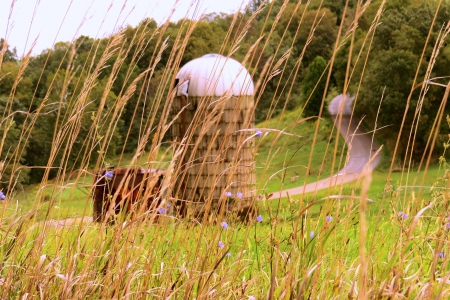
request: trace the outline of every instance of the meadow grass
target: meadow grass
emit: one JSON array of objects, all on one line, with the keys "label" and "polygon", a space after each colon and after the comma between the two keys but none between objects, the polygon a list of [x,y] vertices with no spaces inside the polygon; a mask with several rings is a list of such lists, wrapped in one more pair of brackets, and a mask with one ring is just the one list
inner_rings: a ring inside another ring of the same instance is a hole
[{"label": "meadow grass", "polygon": [[[189,34],[196,24],[183,21],[186,31],[178,35],[167,66],[162,77],[151,77],[152,68],[139,75],[139,81],[160,80],[160,86],[148,115],[162,115],[161,120],[150,119],[141,121],[141,134],[135,153],[107,158],[106,152],[125,104],[136,90],[136,82],[130,82],[106,117],[102,119],[102,113],[92,114],[92,123],[86,143],[98,146],[97,126],[106,128],[98,158],[91,167],[87,163],[94,154],[88,151],[78,157],[88,166],[74,171],[65,164],[55,178],[49,180],[49,172],[45,173],[39,185],[8,193],[0,212],[0,298],[81,299],[263,299],[395,299],[447,299],[450,293],[449,252],[448,233],[450,229],[448,211],[448,166],[443,155],[438,164],[430,164],[427,156],[420,168],[407,164],[398,172],[376,170],[361,177],[360,181],[322,190],[315,193],[280,199],[265,199],[264,194],[299,185],[325,177],[341,168],[340,157],[345,156],[344,144],[325,113],[312,123],[301,118],[303,108],[289,112],[283,110],[280,115],[257,126],[272,129],[267,135],[252,139],[255,154],[258,192],[263,196],[257,203],[260,215],[242,223],[235,212],[207,216],[203,218],[179,218],[175,212],[169,195],[161,204],[167,211],[159,214],[155,209],[130,215],[123,213],[117,215],[114,222],[85,222],[81,219],[69,224],[51,223],[50,219],[87,218],[92,214],[91,190],[93,173],[110,164],[121,166],[161,167],[167,170],[166,180],[168,191],[173,188],[182,169],[176,162],[184,146],[181,142],[168,145],[163,140],[169,133],[171,96],[166,96],[164,87],[170,86],[179,67],[181,54],[189,40]],[[60,118],[64,125],[58,134],[70,136],[77,134],[77,122],[90,113],[81,110],[88,98],[83,98],[93,87],[102,68],[113,54],[117,54],[112,67],[118,69],[131,48],[120,44],[121,32],[111,37],[111,43],[93,67],[85,69],[88,74],[76,108]],[[224,55],[231,55],[248,29],[237,13],[222,50]],[[159,42],[151,65],[156,65],[167,46],[162,38],[166,26],[162,25],[155,34]],[[62,143],[55,133],[52,145],[53,155],[48,163],[49,169],[59,150],[71,148],[70,138]],[[268,65],[269,72],[258,77],[262,87],[282,68],[282,60]],[[355,32],[341,26],[333,56],[344,38],[351,37]],[[250,49],[244,60],[252,67],[257,67],[257,59],[252,60],[254,49]],[[19,138],[24,141],[30,136],[26,125]],[[143,43],[146,38],[136,36],[136,44]],[[248,22],[252,22],[260,11],[256,10]],[[35,120],[33,115],[28,124],[32,128]],[[378,24],[380,10],[373,23]],[[256,98],[265,92],[261,87]],[[112,87],[107,83],[105,93]]]}]

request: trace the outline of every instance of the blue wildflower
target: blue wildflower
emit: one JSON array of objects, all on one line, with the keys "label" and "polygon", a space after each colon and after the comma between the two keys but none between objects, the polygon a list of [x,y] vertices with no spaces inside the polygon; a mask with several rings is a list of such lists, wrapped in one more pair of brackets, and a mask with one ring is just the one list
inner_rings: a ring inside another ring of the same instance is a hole
[{"label": "blue wildflower", "polygon": [[262,221],[263,223],[263,219],[262,215],[259,215],[256,217],[256,221],[261,223]]},{"label": "blue wildflower", "polygon": [[369,198],[368,201],[369,203],[373,203],[374,201],[374,200]]},{"label": "blue wildflower", "polygon": [[261,137],[262,135],[262,131],[259,130],[255,132],[257,133],[255,134],[257,137]]},{"label": "blue wildflower", "polygon": [[227,257],[231,257],[232,256],[231,253],[228,252],[226,255]]},{"label": "blue wildflower", "polygon": [[242,199],[243,195],[241,192],[237,192],[236,195],[239,199]]},{"label": "blue wildflower", "polygon": [[226,231],[229,227],[229,226],[227,222],[223,221],[221,224],[221,225]]},{"label": "blue wildflower", "polygon": [[107,171],[106,173],[105,171],[105,177],[109,179],[113,178],[114,175],[113,172],[111,172]]},{"label": "blue wildflower", "polygon": [[6,196],[5,195],[1,190],[0,193],[0,198],[1,200],[5,200]]},{"label": "blue wildflower", "polygon": [[437,252],[437,254],[438,258],[439,258],[443,259],[445,256],[446,255],[442,252]]},{"label": "blue wildflower", "polygon": [[219,249],[220,248],[224,248],[225,245],[224,245],[222,241],[219,241],[218,244]]},{"label": "blue wildflower", "polygon": [[333,217],[328,215],[327,215],[325,219],[326,219],[327,222],[331,222],[333,219]]},{"label": "blue wildflower", "polygon": [[225,192],[225,196],[230,197],[232,197],[233,196],[232,192]]},{"label": "blue wildflower", "polygon": [[310,231],[310,238],[313,239],[315,235],[314,231]]},{"label": "blue wildflower", "polygon": [[408,217],[408,215],[406,213],[402,212],[398,212],[398,216],[402,217],[403,219],[407,219]]},{"label": "blue wildflower", "polygon": [[163,214],[167,212],[168,211],[164,208],[160,208],[159,210],[158,208],[158,212],[159,214]]}]

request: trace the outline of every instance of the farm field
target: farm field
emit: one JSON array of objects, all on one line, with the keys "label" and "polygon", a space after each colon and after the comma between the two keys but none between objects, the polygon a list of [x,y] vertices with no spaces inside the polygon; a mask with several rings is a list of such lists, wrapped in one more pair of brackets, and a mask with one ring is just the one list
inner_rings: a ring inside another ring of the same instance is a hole
[{"label": "farm field", "polygon": [[[45,188],[43,194],[54,200],[39,204],[35,216],[30,216],[38,187],[25,191],[16,205],[11,200],[4,205],[2,220],[11,229],[3,236],[12,242],[24,245],[10,254],[18,258],[37,250],[34,245],[39,241],[40,261],[32,262],[46,268],[38,276],[50,289],[45,293],[49,297],[59,297],[62,293],[55,285],[58,281],[69,282],[69,274],[62,273],[63,269],[72,269],[74,281],[83,279],[87,282],[122,280],[118,295],[125,298],[126,284],[131,290],[134,285],[155,286],[147,295],[181,295],[188,284],[192,284],[192,293],[217,293],[218,297],[257,297],[266,295],[268,287],[273,286],[273,297],[280,297],[300,287],[288,285],[290,272],[297,270],[313,270],[320,260],[323,272],[309,274],[310,278],[297,275],[312,284],[319,295],[336,295],[352,293],[349,285],[354,279],[361,245],[359,223],[361,183],[356,182],[319,191],[315,194],[298,195],[288,199],[273,199],[259,202],[260,223],[256,219],[246,225],[230,216],[220,221],[202,225],[173,217],[169,211],[152,224],[124,218],[116,226],[106,226],[88,221],[91,214],[91,201],[87,194],[93,178],[86,176],[67,182],[63,188]],[[392,173],[390,184],[386,183],[387,171],[374,171],[367,195],[371,199],[365,212],[367,227],[367,253],[372,259],[369,284],[385,284],[376,277],[385,278],[390,275],[389,269],[401,259],[409,260],[408,276],[419,285],[435,267],[437,276],[444,276],[446,268],[439,253],[443,253],[434,237],[440,230],[445,210],[437,203],[415,220],[414,216],[424,207],[436,198],[436,192],[445,186],[445,168],[434,164],[425,172]],[[275,138],[267,135],[260,145],[260,158],[265,154],[264,144],[272,144]],[[81,291],[72,290],[68,295],[80,294],[89,287],[75,284]],[[311,124],[301,124],[298,130],[306,133]],[[201,276],[203,270],[213,269],[213,276]],[[108,267],[110,274],[98,276],[98,271]],[[340,282],[334,284],[334,271],[341,274]],[[251,285],[235,284],[245,279],[251,280]],[[279,141],[290,146],[290,136]],[[95,297],[107,297],[103,288]],[[17,286],[27,286],[26,279],[21,279]],[[63,221],[44,223],[45,218]],[[77,259],[66,257],[71,253],[81,257]],[[318,153],[326,152],[318,143]],[[126,165],[129,158],[125,157],[120,160]],[[109,249],[115,249],[117,254],[113,255]],[[168,157],[161,157],[161,161],[167,161]],[[424,187],[419,195],[420,183]],[[258,182],[263,175],[258,172]],[[275,277],[266,277],[269,272]],[[398,255],[392,252],[394,246]],[[336,199],[332,195],[342,195]],[[208,290],[203,292],[201,286]],[[337,284],[339,288],[331,288]]]},{"label": "farm field", "polygon": [[[116,288],[120,291],[126,291],[126,287],[155,286],[146,292],[148,296],[164,293],[182,296],[187,285],[192,284],[192,294],[203,293],[200,285],[221,297],[246,297],[266,295],[268,287],[273,286],[274,298],[299,287],[286,284],[293,278],[287,278],[289,272],[305,269],[311,272],[307,279],[319,296],[352,293],[349,285],[354,279],[360,254],[359,199],[345,198],[325,200],[328,191],[317,192],[315,201],[307,195],[302,199],[297,198],[265,201],[260,203],[261,223],[255,220],[248,224],[244,224],[229,217],[220,223],[201,225],[184,220],[177,220],[166,213],[154,224],[125,220],[108,229],[96,223],[75,223],[65,226],[55,226],[17,215],[1,218],[11,230],[3,235],[11,244],[18,243],[24,245],[8,254],[14,257],[22,257],[34,251],[41,253],[40,260],[26,262],[36,264],[35,269],[44,268],[36,275],[47,288],[45,295],[52,297],[60,297],[59,282],[72,282],[80,291],[72,289],[67,295],[79,295],[88,288],[94,294],[96,284],[89,288],[88,283],[120,280],[122,286]],[[436,238],[445,222],[444,211],[440,205],[435,205],[415,219],[418,209],[426,206],[432,198],[429,189],[425,188],[419,201],[409,200],[418,192],[395,186],[394,190],[384,193],[386,173],[374,172],[371,187],[368,194],[373,201],[367,207],[365,219],[367,223],[367,255],[372,259],[368,285],[383,285],[393,265],[398,265],[400,259],[407,261],[409,266],[405,274],[418,285],[430,278],[432,270],[438,279],[444,277],[447,270],[441,253],[445,252]],[[67,217],[82,216],[84,212],[83,202],[72,208],[73,215],[66,209],[60,209],[63,213],[54,217]],[[27,278],[34,271],[27,271],[27,276],[9,275],[16,280],[16,287],[28,286]],[[438,178],[441,173],[436,165],[429,170],[426,184],[433,184],[432,177]],[[344,186],[341,195],[359,194],[353,183]],[[393,182],[400,182],[401,173],[393,173]],[[334,283],[334,272],[341,274],[340,283]],[[312,271],[319,263],[325,271],[316,273]],[[202,275],[203,270],[213,270],[213,276]],[[103,276],[98,273],[107,266],[110,271]],[[306,206],[314,201],[318,203],[305,210]],[[251,284],[244,284],[241,280],[251,280]],[[401,212],[407,214],[408,218],[397,215]],[[99,289],[95,297],[103,297]],[[299,274],[299,279],[305,280],[304,274]],[[340,284],[339,289],[331,288],[336,284]],[[84,279],[85,284],[75,283]],[[274,279],[266,277],[270,272]],[[62,273],[69,269],[73,273]],[[19,291],[10,290],[11,294]],[[332,194],[339,191],[331,190]]]}]

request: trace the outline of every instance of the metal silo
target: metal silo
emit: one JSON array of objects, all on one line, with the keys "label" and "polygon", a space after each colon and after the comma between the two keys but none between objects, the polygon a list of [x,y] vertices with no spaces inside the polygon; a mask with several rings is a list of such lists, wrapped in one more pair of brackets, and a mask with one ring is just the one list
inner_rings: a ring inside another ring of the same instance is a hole
[{"label": "metal silo", "polygon": [[173,103],[173,117],[177,116],[172,127],[173,140],[180,145],[183,152],[178,161],[178,171],[174,192],[176,197],[187,204],[186,207],[195,215],[222,211],[236,211],[243,217],[251,217],[255,212],[255,179],[254,158],[252,152],[252,148],[254,133],[254,85],[250,75],[246,68],[237,61],[217,54],[208,54],[189,62],[181,68],[176,78],[177,93]]}]

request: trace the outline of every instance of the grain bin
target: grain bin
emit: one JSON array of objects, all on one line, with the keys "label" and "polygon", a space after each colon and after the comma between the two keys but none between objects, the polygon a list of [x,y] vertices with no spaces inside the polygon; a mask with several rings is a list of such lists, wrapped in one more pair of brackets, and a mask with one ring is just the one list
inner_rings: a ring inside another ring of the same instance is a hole
[{"label": "grain bin", "polygon": [[173,104],[173,112],[174,122],[172,128],[173,139],[182,151],[178,163],[174,193],[176,198],[186,202],[187,210],[197,215],[205,212],[210,213],[236,211],[243,217],[251,217],[255,212],[255,168],[252,147],[255,138],[254,123],[254,85],[250,75],[244,66],[234,59],[215,54],[209,54],[193,60],[182,67],[177,75],[175,83],[177,91]]}]

